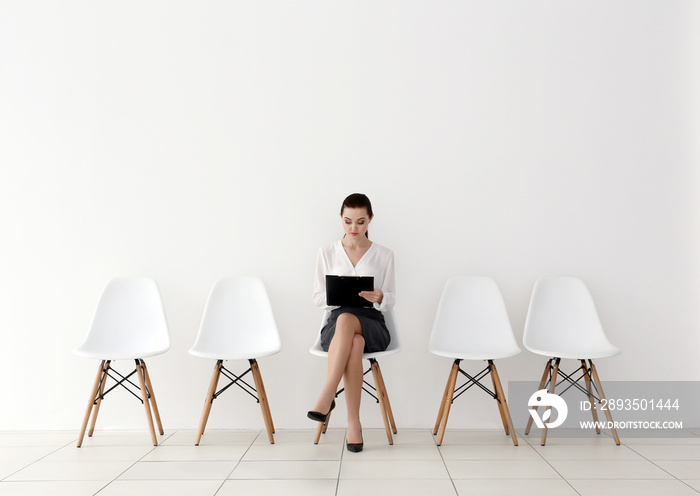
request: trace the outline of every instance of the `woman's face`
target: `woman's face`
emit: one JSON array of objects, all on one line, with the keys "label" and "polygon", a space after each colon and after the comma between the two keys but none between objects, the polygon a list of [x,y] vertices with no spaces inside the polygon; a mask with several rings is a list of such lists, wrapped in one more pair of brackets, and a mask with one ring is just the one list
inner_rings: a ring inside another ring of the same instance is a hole
[{"label": "woman's face", "polygon": [[350,208],[346,207],[343,210],[341,217],[346,235],[351,239],[356,239],[364,237],[372,218],[369,216],[365,207],[359,208]]}]

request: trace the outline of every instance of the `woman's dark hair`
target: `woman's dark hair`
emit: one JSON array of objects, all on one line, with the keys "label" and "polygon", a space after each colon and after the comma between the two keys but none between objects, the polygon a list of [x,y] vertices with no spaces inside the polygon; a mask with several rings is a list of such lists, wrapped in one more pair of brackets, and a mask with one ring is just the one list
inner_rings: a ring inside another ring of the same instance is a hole
[{"label": "woman's dark hair", "polygon": [[[373,212],[370,200],[366,195],[359,193],[353,193],[344,199],[341,208],[340,214],[342,215],[345,208],[365,208],[370,219],[373,217]],[[368,230],[366,233],[368,239]]]}]

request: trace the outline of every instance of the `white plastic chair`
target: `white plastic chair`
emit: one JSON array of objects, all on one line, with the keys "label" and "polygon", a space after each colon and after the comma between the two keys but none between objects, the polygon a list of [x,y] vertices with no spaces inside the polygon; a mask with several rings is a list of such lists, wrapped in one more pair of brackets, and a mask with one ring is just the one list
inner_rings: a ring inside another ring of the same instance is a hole
[{"label": "white plastic chair", "polygon": [[[105,395],[121,385],[139,399],[144,405],[153,444],[158,445],[151,413],[152,408],[161,436],[164,433],[154,393],[144,358],[164,353],[170,348],[170,340],[167,323],[159,290],[155,280],[147,277],[121,277],[110,280],[105,287],[98,303],[90,328],[83,344],[73,352],[79,356],[102,360],[93,386],[77,444],[81,447],[89,419],[92,413],[92,421],[88,434],[89,438],[93,434],[101,403]],[[111,366],[112,360],[133,359],[136,364],[136,369],[124,377]],[[118,383],[105,391],[108,376]],[[135,374],[138,376],[140,388],[128,379]],[[131,388],[140,389],[141,397],[134,393]]]},{"label": "white plastic chair", "polygon": [[[493,360],[514,356],[521,352],[515,340],[502,296],[494,280],[486,277],[465,276],[450,278],[444,287],[435,318],[428,350],[433,354],[455,359],[444,391],[433,433],[438,436],[438,446],[442,443],[452,402],[465,391],[475,385],[497,400],[502,421],[506,435],[510,434],[514,445],[518,445],[517,437],[514,429],[503,389]],[[489,364],[473,377],[460,368],[461,360],[485,360]],[[490,373],[494,390],[490,390],[480,382]],[[456,384],[459,372],[467,378],[467,382],[456,389]]]},{"label": "white plastic chair", "polygon": [[[256,359],[276,354],[281,350],[281,342],[269,298],[263,283],[259,278],[250,276],[220,278],[214,285],[208,298],[196,340],[189,353],[196,356],[217,360],[205,401],[195,445],[199,445],[207,423],[213,401],[228,388],[235,384],[256,399],[260,404],[270,443],[274,443],[274,426],[264,385]],[[236,375],[224,367],[224,361],[248,359],[250,367],[240,375]],[[217,392],[216,391],[221,374],[231,382]],[[255,388],[242,379],[248,372],[252,372]]]},{"label": "white plastic chair", "polygon": [[[364,353],[362,357],[370,362],[370,366],[364,373],[364,377],[371,371],[373,376],[374,386],[363,379],[363,390],[375,399],[379,404],[389,444],[393,445],[392,431],[396,435],[397,430],[384,380],[378,360],[380,358],[398,353],[401,349],[393,309],[383,313],[391,339],[386,351]],[[320,331],[316,340],[309,352],[315,356],[327,357],[329,353],[322,349]],[[325,434],[331,417],[329,413],[325,423],[319,423],[315,437],[314,444],[318,444],[321,434]],[[326,310],[321,321],[321,328],[327,322],[330,312]],[[341,389],[336,394],[337,398],[345,389]]]},{"label": "white plastic chair", "polygon": [[[621,351],[610,342],[604,331],[590,293],[581,279],[573,277],[547,277],[537,280],[533,290],[524,330],[523,344],[531,352],[549,357],[538,390],[549,387],[549,393],[554,394],[557,383],[558,375],[562,375],[560,382],[569,384],[560,394],[573,387],[584,393],[591,403],[591,410],[598,435],[601,431],[597,426],[598,418],[594,400],[605,400],[604,393],[593,360],[618,355]],[[569,375],[560,370],[560,360],[564,359],[578,359],[582,365]],[[546,444],[547,430],[546,423],[542,433],[541,446]],[[611,429],[615,443],[619,445],[620,441],[615,429]],[[528,422],[525,433],[529,434],[533,421],[532,416]],[[612,418],[608,409],[603,409],[608,420],[612,426]],[[577,378],[571,378],[579,370],[583,374]],[[578,382],[585,379],[585,388]],[[537,406],[533,406],[533,410],[537,411]]]}]

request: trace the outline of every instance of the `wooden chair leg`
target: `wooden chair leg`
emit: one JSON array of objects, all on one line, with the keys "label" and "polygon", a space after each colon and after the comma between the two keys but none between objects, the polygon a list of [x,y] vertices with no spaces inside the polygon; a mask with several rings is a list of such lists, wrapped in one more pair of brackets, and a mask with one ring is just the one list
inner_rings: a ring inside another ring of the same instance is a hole
[{"label": "wooden chair leg", "polygon": [[267,400],[264,394],[264,388],[258,365],[256,359],[251,359],[250,362],[251,370],[253,375],[255,386],[258,396],[258,400],[260,404],[264,422],[267,430],[269,440],[271,444],[274,444],[273,430],[271,418],[267,404]]},{"label": "wooden chair leg", "polygon": [[379,384],[382,393],[385,399],[385,405],[388,416],[388,418],[393,434],[397,434],[397,430],[389,398],[380,365],[376,362],[378,374]]},{"label": "wooden chair leg", "polygon": [[270,409],[269,402],[266,392],[266,390],[261,374],[260,377],[260,383],[262,394],[265,400],[265,405],[268,417],[270,422],[271,428],[273,434],[276,432]]},{"label": "wooden chair leg", "polygon": [[[555,394],[556,381],[560,362],[561,360],[560,358],[556,358],[556,360],[552,370],[552,376],[550,381],[549,390],[549,394]],[[541,446],[545,446],[548,430],[546,422],[542,431],[541,442]],[[545,411],[551,411],[551,406],[548,406]]]},{"label": "wooden chair leg", "polygon": [[[605,397],[603,389],[598,376],[596,368],[592,361],[593,360],[589,360],[589,367],[591,371],[593,380],[594,382],[600,397],[601,403],[604,403]],[[603,409],[607,419],[611,426],[611,431],[616,445],[620,446],[620,440],[614,427],[613,420],[610,412],[608,408]]]},{"label": "wooden chair leg", "polygon": [[93,409],[92,418],[91,424],[88,431],[88,438],[93,436],[95,427],[97,419],[99,413],[106,383],[107,375],[110,364],[109,359],[104,365],[103,374],[100,380],[100,386],[96,402]]},{"label": "wooden chair leg", "polygon": [[[537,390],[542,390],[545,385],[551,368],[551,359],[546,363],[540,384]],[[531,429],[533,423],[533,419],[530,415],[525,431],[525,435],[528,435]],[[530,409],[537,411],[539,407],[534,406]]]},{"label": "wooden chair leg", "polygon": [[489,361],[491,369],[491,374],[495,387],[500,410],[505,417],[506,427],[506,434],[510,433],[514,446],[518,446],[518,442],[516,434],[509,411],[506,399],[495,364],[491,361]]},{"label": "wooden chair leg", "polygon": [[441,421],[438,436],[437,445],[441,446],[445,433],[448,418],[454,394],[455,387],[459,370],[459,359],[454,361],[448,382],[447,394],[444,401],[442,414],[441,415]]},{"label": "wooden chair leg", "polygon": [[197,446],[200,444],[201,438],[205,430],[213,403],[216,391],[221,373],[221,369],[223,365],[223,360],[218,360],[214,367],[210,383],[205,400],[203,410],[201,416],[195,444]]},{"label": "wooden chair leg", "polygon": [[391,428],[386,407],[386,397],[381,390],[378,367],[376,360],[371,360],[371,368],[379,402],[380,409],[388,439],[389,444],[393,445],[392,429]]},{"label": "wooden chair leg", "polygon": [[495,366],[491,360],[488,361],[490,368],[490,373],[494,390],[497,396],[497,401],[499,412],[502,422],[506,436],[510,434],[507,420],[506,419],[504,411],[503,404],[499,399],[498,393],[498,389],[496,385],[496,379],[498,373],[494,374]]},{"label": "wooden chair leg", "polygon": [[164,431],[159,413],[159,411],[156,400],[154,390],[151,383],[150,376],[145,361],[142,361],[142,364],[144,372],[145,383],[148,389],[150,402],[151,406],[158,428],[160,435],[164,435]]},{"label": "wooden chair leg", "polygon": [[88,403],[81,427],[81,429],[77,443],[77,447],[81,447],[87,427],[93,408],[95,405],[95,401],[102,377],[106,374],[105,364],[109,362],[102,361],[99,367],[90,395]]},{"label": "wooden chair leg", "polygon": [[444,407],[451,381],[452,371],[448,374],[448,378],[440,404],[438,413],[437,417],[433,431],[433,435],[437,435],[441,423],[442,417],[444,411]]},{"label": "wooden chair leg", "polygon": [[589,400],[591,408],[592,415],[597,434],[602,434],[598,423],[598,418],[596,405],[594,397],[592,393],[590,370],[587,366],[585,360],[581,360],[582,368],[584,375]]},{"label": "wooden chair leg", "polygon": [[143,402],[149,428],[154,446],[158,445],[153,419],[151,413],[150,403],[149,401],[148,394],[145,383],[145,370],[143,367],[142,360],[136,358],[136,364],[137,374],[141,390]]},{"label": "wooden chair leg", "polygon": [[324,435],[327,431],[329,424],[330,419],[331,417],[331,413],[329,412],[326,422],[323,423],[323,429],[322,431]]},{"label": "wooden chair leg", "polygon": [[316,433],[314,441],[314,444],[318,444],[322,433],[323,435],[327,430],[330,419],[330,411],[325,422],[321,423],[320,421],[316,432]]}]

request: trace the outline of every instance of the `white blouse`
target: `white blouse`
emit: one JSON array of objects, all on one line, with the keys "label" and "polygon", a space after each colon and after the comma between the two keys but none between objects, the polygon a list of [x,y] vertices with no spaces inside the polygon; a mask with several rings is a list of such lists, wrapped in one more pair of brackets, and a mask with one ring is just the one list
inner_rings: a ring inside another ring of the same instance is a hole
[{"label": "white blouse", "polygon": [[375,287],[381,289],[383,293],[382,304],[374,303],[374,309],[384,312],[394,307],[395,301],[395,289],[394,256],[391,250],[373,242],[368,250],[358,262],[356,266],[353,265],[343,247],[342,242],[339,240],[331,244],[320,248],[316,264],[313,299],[316,305],[328,310],[335,308],[326,304],[326,294],[325,275],[334,275],[373,276]]}]

